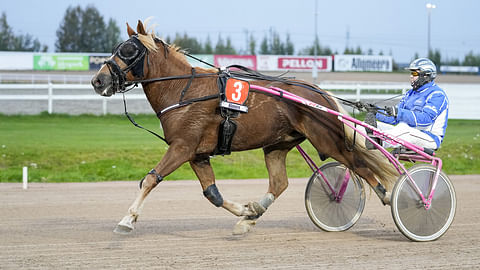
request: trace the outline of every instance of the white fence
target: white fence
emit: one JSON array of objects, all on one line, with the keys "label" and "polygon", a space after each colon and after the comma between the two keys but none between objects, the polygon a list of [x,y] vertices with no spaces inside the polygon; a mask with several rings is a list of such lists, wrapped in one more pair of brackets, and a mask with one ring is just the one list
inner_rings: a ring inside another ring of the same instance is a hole
[{"label": "white fence", "polygon": [[[123,95],[115,95],[111,97],[103,97],[95,93],[91,85],[87,84],[55,84],[50,83],[46,84],[0,84],[0,97],[0,101],[47,101],[46,111],[50,114],[54,112],[54,101],[81,101],[85,102],[102,100],[102,112],[104,115],[108,113],[108,100],[121,100]],[[146,96],[143,94],[128,94],[127,92],[128,100],[145,100]],[[11,92],[22,90],[28,90],[28,93],[24,94],[5,94],[1,93],[2,90],[8,90]],[[68,90],[68,93],[59,94],[59,92],[63,90]],[[80,92],[88,92],[92,94],[84,94]],[[85,111],[82,113],[93,113],[90,111]],[[5,112],[0,110],[3,113],[9,113]]]},{"label": "white fence", "polygon": [[91,74],[77,74],[77,75],[69,73],[60,74],[54,73],[50,74],[50,73],[41,74],[35,73],[23,73],[14,72],[10,73],[0,73],[0,83],[8,83],[15,82],[36,84],[41,83],[52,83],[75,84],[88,84],[94,75]]},{"label": "white fence", "polygon": [[[105,114],[109,113],[108,106],[109,100],[116,100],[117,102],[122,99],[122,95],[115,95],[111,97],[102,97],[94,93],[91,85],[87,84],[0,84],[0,102],[17,101],[46,101],[46,110],[50,113],[54,112],[55,101],[73,101],[77,102],[101,101],[102,113]],[[338,96],[344,99],[359,101],[360,100],[379,101],[386,100],[405,92],[411,87],[407,84],[389,83],[382,84],[380,83],[364,83],[360,84],[350,83],[334,83],[322,84],[318,85],[323,89],[333,91],[334,95]],[[450,102],[450,109],[449,118],[458,119],[480,119],[480,84],[445,84],[441,85],[448,95]],[[145,95],[137,89],[126,94],[128,100],[146,100]],[[2,110],[2,106],[0,106],[0,113],[4,113],[9,114],[10,112]],[[81,113],[92,113],[92,111],[85,111]],[[20,94],[16,92],[26,92]]]}]

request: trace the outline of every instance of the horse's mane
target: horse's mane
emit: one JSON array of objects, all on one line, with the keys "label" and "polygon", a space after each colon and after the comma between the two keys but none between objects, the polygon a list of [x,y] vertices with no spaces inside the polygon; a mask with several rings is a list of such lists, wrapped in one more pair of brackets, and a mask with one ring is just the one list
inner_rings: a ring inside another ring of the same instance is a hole
[{"label": "horse's mane", "polygon": [[[168,44],[162,39],[156,36],[154,31],[155,25],[149,26],[148,21],[152,18],[147,18],[144,23],[146,30],[147,28],[146,34],[142,34],[138,33],[137,36],[139,41],[146,47],[148,51],[155,52],[159,51],[159,43],[163,45],[163,46],[169,54],[171,54],[178,59],[188,65],[190,65],[186,59],[185,55],[182,53],[182,49],[178,46],[174,44]],[[167,55],[164,56],[167,57]]]}]

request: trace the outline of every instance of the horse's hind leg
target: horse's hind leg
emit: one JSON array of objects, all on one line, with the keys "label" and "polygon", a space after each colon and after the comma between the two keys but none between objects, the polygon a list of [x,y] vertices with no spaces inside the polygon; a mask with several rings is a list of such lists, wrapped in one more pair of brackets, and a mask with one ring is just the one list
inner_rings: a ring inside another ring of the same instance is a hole
[{"label": "horse's hind leg", "polygon": [[234,228],[233,234],[244,234],[250,231],[255,224],[257,220],[280,195],[288,186],[288,180],[286,170],[286,163],[285,165],[286,156],[290,149],[274,150],[264,149],[266,166],[269,174],[269,185],[268,192],[257,202],[252,202],[248,203],[249,208],[254,210],[255,215],[247,215],[241,218],[237,223]]}]

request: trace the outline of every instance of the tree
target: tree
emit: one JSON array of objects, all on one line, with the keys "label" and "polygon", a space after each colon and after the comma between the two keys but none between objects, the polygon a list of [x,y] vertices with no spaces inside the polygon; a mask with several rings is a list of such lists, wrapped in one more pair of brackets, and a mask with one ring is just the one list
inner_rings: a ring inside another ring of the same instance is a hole
[{"label": "tree", "polygon": [[173,43],[182,48],[193,54],[199,54],[203,53],[203,49],[201,44],[196,38],[192,37],[189,37],[185,32],[182,37],[179,33],[176,33],[176,36],[173,42]]},{"label": "tree", "polygon": [[103,17],[93,5],[88,5],[84,10],[80,6],[72,7],[68,7],[61,23],[57,31],[56,30],[57,39],[55,46],[55,51],[60,52],[110,52],[116,44],[121,41],[120,34],[120,30],[116,23],[113,19],[109,19],[107,26],[103,18]]},{"label": "tree", "polygon": [[75,7],[68,7],[64,16],[64,18],[59,28],[56,32],[57,38],[55,45],[55,51],[72,52],[76,52],[80,51],[81,41],[81,15],[83,12],[80,6]]},{"label": "tree", "polygon": [[13,33],[13,32],[7,21],[6,14],[2,12],[2,16],[0,18],[0,49],[3,50],[10,50],[11,48],[10,40],[12,39]]},{"label": "tree", "polygon": [[256,49],[256,42],[253,36],[253,34],[250,35],[249,44],[249,54],[251,55],[255,55]]},{"label": "tree", "polygon": [[120,30],[119,26],[117,25],[116,21],[111,18],[110,18],[107,25],[106,30],[106,39],[104,45],[106,51],[111,50],[121,41]]},{"label": "tree", "polygon": [[31,35],[27,34],[23,35],[15,35],[13,29],[8,25],[6,14],[2,12],[2,16],[0,18],[0,51],[48,51],[48,46],[41,44],[38,39],[34,39]]},{"label": "tree", "polygon": [[286,55],[290,55],[294,54],[294,46],[290,39],[290,35],[288,33],[286,38],[286,42],[281,41],[280,35],[275,31],[271,29],[269,33],[270,37],[264,36],[264,37],[261,43],[260,48],[260,54]]},{"label": "tree", "polygon": [[269,49],[267,38],[266,36],[265,36],[262,41],[260,47],[260,54],[271,54],[271,53]]},{"label": "tree", "polygon": [[234,55],[236,54],[236,50],[234,48],[232,44],[231,38],[229,37],[227,37],[227,41],[226,45],[225,50],[222,54],[227,54]]},{"label": "tree", "polygon": [[213,49],[212,44],[210,38],[210,36],[207,36],[207,39],[204,46],[204,50],[203,53],[208,54],[213,54]]},{"label": "tree", "polygon": [[480,66],[480,54],[474,55],[473,51],[471,51],[466,55],[465,56],[464,60],[462,64],[465,66]]},{"label": "tree", "polygon": [[315,55],[315,47],[316,49],[316,54],[319,55],[331,55],[332,53],[331,49],[329,47],[325,47],[321,45],[317,37],[312,45],[312,46],[307,47],[300,51],[300,54],[307,55]]},{"label": "tree", "polygon": [[277,32],[273,32],[272,35],[272,40],[270,48],[271,54],[278,55],[284,55],[285,53],[285,47],[283,43],[281,41],[278,33]]},{"label": "tree", "polygon": [[236,54],[236,50],[233,48],[232,43],[230,37],[228,37],[226,43],[225,42],[221,36],[220,34],[215,48],[215,49],[214,53],[217,54],[234,55]]},{"label": "tree", "polygon": [[428,56],[429,59],[432,60],[437,67],[440,67],[441,63],[441,54],[439,50],[440,49],[435,49],[437,50],[430,50]]},{"label": "tree", "polygon": [[290,38],[290,34],[288,33],[287,32],[287,36],[285,44],[285,54],[288,55],[293,55],[294,53],[294,45],[291,40]]},{"label": "tree", "polygon": [[81,15],[81,22],[80,29],[81,27],[80,51],[85,52],[106,52],[112,49],[111,46],[108,50],[104,44],[107,40],[106,35],[106,25],[102,17],[97,9],[89,4],[83,11]]},{"label": "tree", "polygon": [[215,53],[219,54],[223,54],[223,50],[224,52],[226,47],[222,37],[220,36],[222,35],[219,35],[216,46],[215,47]]}]

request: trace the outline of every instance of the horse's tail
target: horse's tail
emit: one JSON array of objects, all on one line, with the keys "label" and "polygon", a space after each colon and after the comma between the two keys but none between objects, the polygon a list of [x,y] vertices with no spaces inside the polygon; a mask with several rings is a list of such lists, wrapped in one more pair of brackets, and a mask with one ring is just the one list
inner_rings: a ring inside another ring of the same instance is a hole
[{"label": "horse's tail", "polygon": [[[350,145],[354,144],[354,151],[367,163],[367,167],[372,171],[379,182],[389,190],[392,189],[395,182],[398,178],[399,174],[395,167],[392,164],[380,151],[376,150],[368,150],[365,145],[365,139],[363,136],[359,135],[354,136],[354,130],[350,127],[344,124],[344,129],[347,140]],[[339,102],[335,99],[339,112],[345,115],[349,115],[347,111],[343,108]],[[363,129],[363,126],[358,128]],[[355,138],[355,142],[353,141]]]}]

